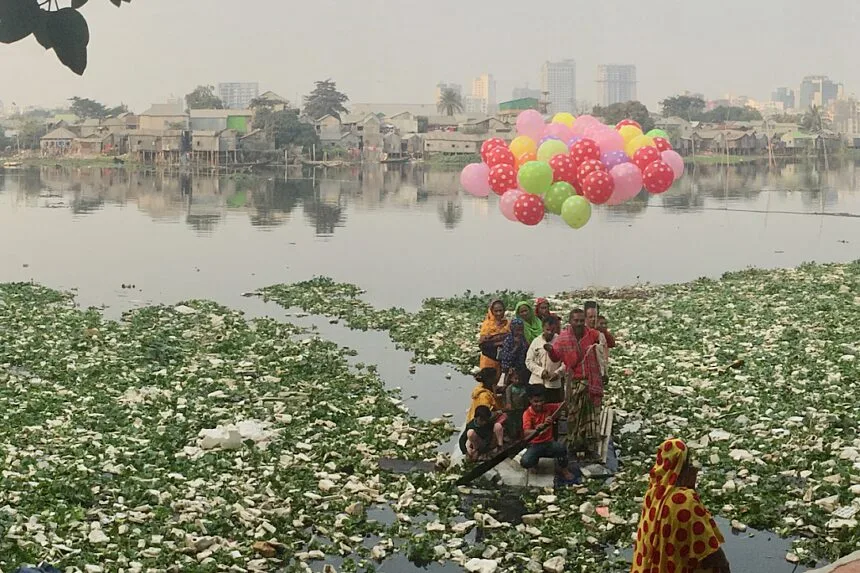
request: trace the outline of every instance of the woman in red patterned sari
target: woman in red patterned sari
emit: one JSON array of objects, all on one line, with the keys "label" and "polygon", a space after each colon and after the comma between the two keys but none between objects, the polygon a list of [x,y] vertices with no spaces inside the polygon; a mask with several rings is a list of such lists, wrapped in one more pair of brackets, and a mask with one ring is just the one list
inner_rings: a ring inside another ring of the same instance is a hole
[{"label": "woman in red patterned sari", "polygon": [[685,443],[679,439],[669,439],[662,443],[657,451],[656,462],[649,474],[649,484],[645,496],[637,534],[631,573],[695,573],[707,571],[718,573],[730,573],[729,563],[721,547],[724,539],[714,519],[704,506],[695,490],[697,471],[692,462],[692,457]]}]

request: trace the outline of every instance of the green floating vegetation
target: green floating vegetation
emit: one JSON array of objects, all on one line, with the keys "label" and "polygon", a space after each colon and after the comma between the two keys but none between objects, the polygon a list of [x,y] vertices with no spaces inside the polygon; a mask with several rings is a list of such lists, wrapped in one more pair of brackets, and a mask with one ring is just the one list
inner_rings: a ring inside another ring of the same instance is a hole
[{"label": "green floating vegetation", "polygon": [[[858,548],[860,529],[857,519],[836,517],[834,510],[860,504],[860,405],[856,398],[860,374],[860,260],[848,264],[806,265],[793,269],[729,272],[719,280],[702,279],[685,284],[598,293],[602,311],[620,344],[613,352],[607,401],[618,413],[614,434],[621,451],[622,470],[609,486],[592,483],[582,490],[560,493],[549,509],[532,495],[525,494],[527,505],[544,515],[538,537],[547,553],[574,545],[629,544],[656,446],[668,436],[685,438],[704,467],[697,487],[708,506],[716,513],[754,527],[770,529],[784,536],[797,536],[793,550],[804,561],[835,559]],[[262,295],[284,306],[339,318],[352,328],[389,330],[393,341],[413,352],[419,362],[451,362],[466,371],[477,363],[476,330],[494,293],[428,300],[416,314],[397,309],[377,310],[361,300],[360,288],[320,278],[308,282],[263,289]],[[492,544],[502,540],[514,563],[522,566],[518,552],[529,553],[533,539],[512,528],[502,528],[502,533],[493,532]],[[562,315],[594,293],[573,293],[550,298],[554,311]],[[572,551],[566,559],[590,568],[611,567],[593,553]],[[610,505],[611,520],[579,513],[578,505],[586,501]],[[501,293],[509,304],[527,296],[521,293]]]},{"label": "green floating vegetation", "polygon": [[[396,394],[386,390],[375,373],[350,369],[345,350],[288,324],[267,320],[246,321],[240,314],[209,302],[195,301],[174,307],[156,306],[130,312],[121,322],[105,320],[97,311],[76,309],[71,296],[30,284],[0,284],[0,433],[4,459],[0,497],[0,569],[7,571],[44,559],[56,565],[90,571],[146,571],[283,570],[297,552],[321,551],[330,555],[350,555],[355,564],[370,557],[371,548],[362,546],[363,535],[382,532],[385,527],[367,520],[365,508],[400,495],[405,487],[405,478],[377,472],[376,458],[435,459],[438,445],[451,435],[450,424],[424,422],[408,415]],[[239,428],[229,443],[200,439],[201,432],[222,426]],[[254,543],[272,542],[255,550]]]},{"label": "green floating vegetation", "polygon": [[359,287],[344,283],[338,283],[327,277],[319,277],[307,281],[286,285],[275,285],[258,291],[265,300],[271,300],[286,308],[299,308],[308,313],[341,319],[351,328],[359,330],[386,330],[398,347],[413,352],[418,362],[430,364],[453,364],[466,373],[478,364],[479,356],[476,342],[479,325],[486,315],[489,301],[498,298],[504,300],[508,308],[531,295],[522,292],[476,293],[468,292],[461,296],[445,299],[437,298],[427,299],[417,313],[410,313],[400,308],[379,310],[360,299],[363,293]]}]

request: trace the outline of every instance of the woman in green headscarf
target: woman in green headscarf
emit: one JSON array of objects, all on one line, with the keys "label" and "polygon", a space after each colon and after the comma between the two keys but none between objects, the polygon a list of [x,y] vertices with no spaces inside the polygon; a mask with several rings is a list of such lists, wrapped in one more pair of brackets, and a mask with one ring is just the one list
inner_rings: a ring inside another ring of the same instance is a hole
[{"label": "woman in green headscarf", "polygon": [[541,319],[536,316],[530,302],[526,301],[520,301],[515,308],[515,315],[523,321],[524,325],[524,332],[526,339],[529,344],[536,338],[542,335],[543,327]]}]

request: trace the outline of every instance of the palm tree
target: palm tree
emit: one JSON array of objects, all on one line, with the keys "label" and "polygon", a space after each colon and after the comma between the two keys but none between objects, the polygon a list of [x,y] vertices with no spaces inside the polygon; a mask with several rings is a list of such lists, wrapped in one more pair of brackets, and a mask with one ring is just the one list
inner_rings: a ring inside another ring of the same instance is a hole
[{"label": "palm tree", "polygon": [[801,120],[801,126],[815,136],[813,143],[813,151],[817,153],[817,148],[820,142],[824,155],[825,169],[828,163],[826,144],[824,137],[825,130],[829,127],[825,118],[822,114],[819,106],[812,104]]},{"label": "palm tree", "polygon": [[441,113],[452,117],[456,113],[462,113],[464,110],[461,94],[454,90],[449,88],[446,88],[441,91],[437,105],[437,110]]}]

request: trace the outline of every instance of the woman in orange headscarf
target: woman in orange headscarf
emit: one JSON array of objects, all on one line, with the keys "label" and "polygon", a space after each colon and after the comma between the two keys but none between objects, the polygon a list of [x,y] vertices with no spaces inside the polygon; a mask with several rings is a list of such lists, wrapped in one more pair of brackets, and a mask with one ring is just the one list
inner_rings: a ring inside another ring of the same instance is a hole
[{"label": "woman in orange headscarf", "polygon": [[679,439],[670,439],[663,442],[657,452],[656,462],[651,471],[638,529],[631,573],[691,573],[708,571],[730,573],[729,563],[721,547],[724,539],[711,515],[704,506],[695,490],[697,470],[692,463],[691,455],[685,443]]},{"label": "woman in orange headscarf", "polygon": [[503,300],[495,299],[490,304],[487,315],[481,326],[479,336],[479,344],[481,351],[479,368],[494,368],[500,372],[499,352],[507,336],[510,332],[510,322],[505,316],[506,309]]}]

